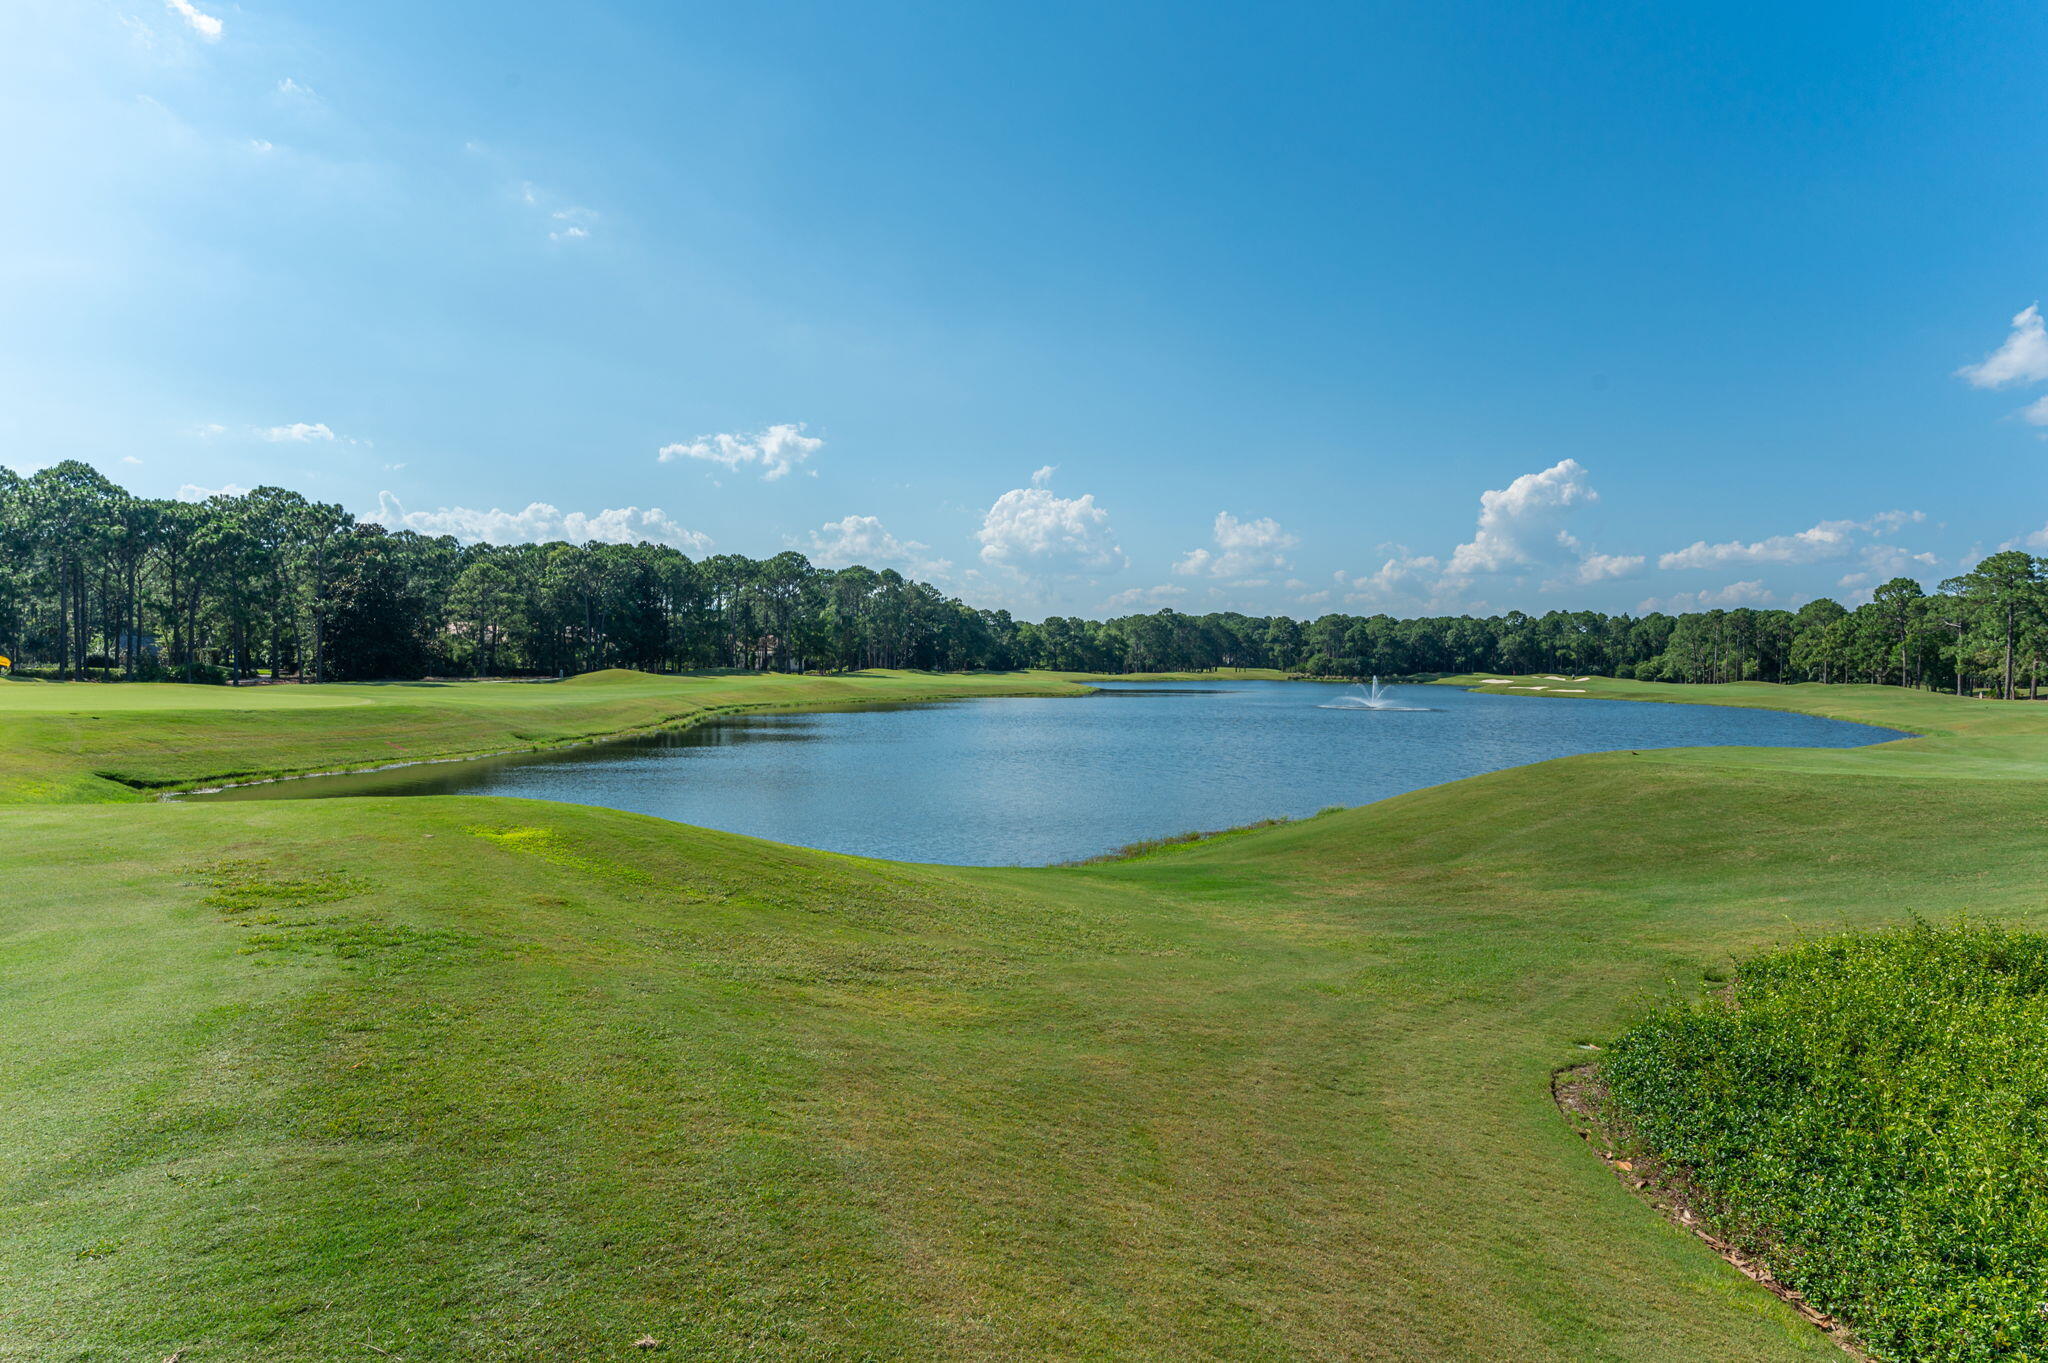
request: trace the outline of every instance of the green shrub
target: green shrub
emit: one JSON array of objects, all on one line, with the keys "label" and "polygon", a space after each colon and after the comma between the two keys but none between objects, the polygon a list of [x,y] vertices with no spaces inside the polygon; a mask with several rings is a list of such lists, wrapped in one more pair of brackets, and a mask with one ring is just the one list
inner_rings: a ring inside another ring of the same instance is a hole
[{"label": "green shrub", "polygon": [[2048,938],[1989,927],[1916,924],[1898,930],[1838,937],[1764,956],[1739,967],[1732,989],[1704,1002],[1659,1010],[1618,1039],[1603,1067],[1612,1122],[1642,1151],[1673,1165],[1694,1184],[1697,1211],[1725,1235],[1766,1258],[1780,1278],[1847,1323],[1880,1355],[1897,1360],[2048,1360]]}]

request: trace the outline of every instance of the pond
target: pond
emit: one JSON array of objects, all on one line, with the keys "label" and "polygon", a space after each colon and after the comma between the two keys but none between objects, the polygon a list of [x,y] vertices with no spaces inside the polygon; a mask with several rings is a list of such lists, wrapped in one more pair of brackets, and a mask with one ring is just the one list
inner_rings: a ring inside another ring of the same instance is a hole
[{"label": "pond", "polygon": [[1048,864],[1100,854],[1140,840],[1362,803],[1497,769],[1591,751],[1713,745],[1853,747],[1902,737],[1894,731],[1800,715],[1712,706],[1505,696],[1434,686],[1388,687],[1385,701],[1408,709],[1350,708],[1358,692],[1324,683],[1232,682],[1113,684],[1086,698],[1013,698],[726,717],[689,729],[542,753],[236,787],[204,799],[264,799],[370,795],[458,794],[515,796],[604,806],[816,848],[892,859],[973,865]]}]

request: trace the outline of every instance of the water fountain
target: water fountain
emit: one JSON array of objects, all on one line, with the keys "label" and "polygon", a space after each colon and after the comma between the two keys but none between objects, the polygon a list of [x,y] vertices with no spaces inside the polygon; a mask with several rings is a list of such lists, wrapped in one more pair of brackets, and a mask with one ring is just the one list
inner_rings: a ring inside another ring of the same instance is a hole
[{"label": "water fountain", "polygon": [[1371,680],[1370,691],[1360,687],[1352,693],[1339,697],[1337,701],[1319,706],[1318,708],[1349,710],[1414,712],[1428,712],[1431,707],[1404,704],[1393,698],[1388,690],[1375,675]]}]

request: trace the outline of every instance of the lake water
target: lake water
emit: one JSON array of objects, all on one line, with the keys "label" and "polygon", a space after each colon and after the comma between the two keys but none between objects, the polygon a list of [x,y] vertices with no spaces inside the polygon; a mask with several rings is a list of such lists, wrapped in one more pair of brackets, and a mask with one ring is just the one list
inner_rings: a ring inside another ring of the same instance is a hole
[{"label": "lake water", "polygon": [[1414,710],[1331,709],[1350,689],[1311,682],[1195,682],[1112,685],[1087,698],[996,699],[722,718],[691,729],[544,753],[235,788],[206,798],[231,799],[430,794],[503,795],[599,805],[806,846],[892,859],[981,865],[1054,863],[1099,854],[1138,840],[1362,803],[1501,768],[1590,751],[1714,745],[1853,747],[1901,737],[1894,731],[1786,713],[1709,706],[1507,696],[1432,686],[1387,687],[1388,699]]}]

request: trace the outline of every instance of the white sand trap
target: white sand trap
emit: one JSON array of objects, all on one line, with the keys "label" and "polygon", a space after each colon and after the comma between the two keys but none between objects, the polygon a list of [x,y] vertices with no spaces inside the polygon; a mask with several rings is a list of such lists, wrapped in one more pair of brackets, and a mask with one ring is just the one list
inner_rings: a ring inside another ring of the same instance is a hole
[{"label": "white sand trap", "polygon": [[1586,688],[1551,688],[1556,694],[1586,694]]},{"label": "white sand trap", "polygon": [[1481,684],[1502,684],[1500,685],[1512,684],[1510,679],[1504,678],[1487,678],[1482,680]]},{"label": "white sand trap", "polygon": [[1522,689],[1534,691],[1545,691],[1551,689],[1547,687],[1538,685],[1513,685],[1509,689]]},{"label": "white sand trap", "polygon": [[[1538,674],[1541,680],[1562,682],[1568,680],[1566,677],[1547,674]],[[1573,680],[1584,680],[1582,679],[1570,679]]]},{"label": "white sand trap", "polygon": [[1583,682],[1591,680],[1590,676],[1580,676],[1569,679],[1575,682]]}]

